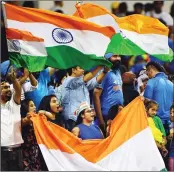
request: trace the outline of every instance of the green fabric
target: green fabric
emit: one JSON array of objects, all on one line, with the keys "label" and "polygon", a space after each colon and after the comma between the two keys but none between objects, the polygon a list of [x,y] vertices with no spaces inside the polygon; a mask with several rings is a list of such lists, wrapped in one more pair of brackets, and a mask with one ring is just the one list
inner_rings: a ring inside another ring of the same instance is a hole
[{"label": "green fabric", "polygon": [[9,58],[12,64],[13,64],[18,68],[22,67],[26,68],[31,72],[37,72],[41,71],[45,68],[45,64],[47,59],[47,56],[43,57],[44,56],[37,56],[23,55],[19,54],[21,53],[15,52],[9,52]]},{"label": "green fabric", "polygon": [[101,65],[109,67],[113,66],[112,65],[112,63],[111,63],[103,57],[101,56],[97,56],[94,54],[84,54],[76,49],[73,48],[69,46],[61,45],[62,46],[46,47],[46,48],[48,56],[47,60],[46,65],[54,68],[63,69],[67,69],[71,67],[78,66],[79,66],[85,70],[89,70],[93,67]]},{"label": "green fabric", "polygon": [[[112,53],[122,55],[126,55],[130,56],[134,55],[134,56],[146,54],[148,53],[146,52],[137,45],[130,40],[121,36],[121,34],[117,33],[111,39],[111,41],[109,45],[108,46],[106,53]],[[162,61],[167,62],[171,62],[174,58],[173,52],[170,48],[168,54],[149,54],[156,58]]]},{"label": "green fabric", "polygon": [[160,130],[164,137],[165,136],[166,138],[166,133],[162,122],[160,118],[156,116],[153,116],[152,118],[154,122],[156,127]]}]

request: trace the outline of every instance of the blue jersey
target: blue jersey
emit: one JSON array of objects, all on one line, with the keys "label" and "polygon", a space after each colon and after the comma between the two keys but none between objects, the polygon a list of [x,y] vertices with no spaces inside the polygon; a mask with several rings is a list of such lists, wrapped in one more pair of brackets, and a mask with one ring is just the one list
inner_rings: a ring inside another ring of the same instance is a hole
[{"label": "blue jersey", "polygon": [[122,84],[123,84],[120,71],[118,70],[116,71],[111,71],[107,73],[103,81],[102,80],[101,88],[103,89],[101,97],[101,108],[103,116],[107,116],[108,114],[109,109],[114,105],[117,104],[123,105],[124,102],[122,88]]}]

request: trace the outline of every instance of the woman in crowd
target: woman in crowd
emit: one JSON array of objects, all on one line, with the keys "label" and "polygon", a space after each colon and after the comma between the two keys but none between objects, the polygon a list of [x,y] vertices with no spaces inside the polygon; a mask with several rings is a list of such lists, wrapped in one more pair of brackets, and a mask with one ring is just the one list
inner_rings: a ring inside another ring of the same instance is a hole
[{"label": "woman in crowd", "polygon": [[102,132],[99,127],[94,124],[93,123],[95,114],[88,104],[85,102],[81,104],[77,110],[75,115],[77,115],[78,116],[76,124],[78,125],[72,129],[72,133],[76,136],[82,139],[82,140],[97,139],[103,139],[104,137]]},{"label": "woman in crowd", "polygon": [[40,103],[39,108],[38,107],[40,114],[41,112],[47,117],[48,121],[50,121],[54,123],[63,127],[64,127],[64,122],[63,117],[58,113],[62,110],[60,104],[60,103],[56,96],[54,95],[50,95],[43,97]]},{"label": "woman in crowd", "polygon": [[23,159],[24,171],[41,171],[41,162],[43,159],[43,158],[38,145],[36,139],[34,132],[34,130],[31,119],[29,118],[31,117],[29,113],[33,112],[36,113],[36,107],[33,101],[29,99],[24,99],[21,103],[21,113],[22,121],[21,119],[22,125],[22,134],[24,142],[24,143],[22,146],[23,155]]}]

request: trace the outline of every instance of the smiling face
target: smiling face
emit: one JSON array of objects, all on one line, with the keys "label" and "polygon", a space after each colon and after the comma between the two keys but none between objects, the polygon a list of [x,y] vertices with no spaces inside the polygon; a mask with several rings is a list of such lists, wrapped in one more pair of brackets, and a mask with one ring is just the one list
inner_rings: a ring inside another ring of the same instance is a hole
[{"label": "smiling face", "polygon": [[32,112],[36,113],[36,107],[33,101],[30,101],[29,103],[29,107],[28,112]]},{"label": "smiling face", "polygon": [[58,99],[56,97],[52,97],[50,103],[50,107],[52,112],[54,113],[58,113],[60,110],[60,105]]},{"label": "smiling face", "polygon": [[10,88],[10,84],[7,82],[2,82],[1,85],[1,100],[5,102],[6,102],[10,100],[12,96],[12,92]]}]

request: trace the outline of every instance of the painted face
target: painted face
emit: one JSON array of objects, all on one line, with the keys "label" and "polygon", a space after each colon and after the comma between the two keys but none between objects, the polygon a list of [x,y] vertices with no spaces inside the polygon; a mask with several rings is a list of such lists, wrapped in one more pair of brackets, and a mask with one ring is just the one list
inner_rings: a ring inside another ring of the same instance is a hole
[{"label": "painted face", "polygon": [[1,99],[7,102],[8,101],[10,100],[12,96],[12,92],[10,88],[10,84],[7,82],[2,82],[1,85]]},{"label": "painted face", "polygon": [[50,107],[52,112],[54,113],[58,113],[60,110],[60,105],[58,99],[56,97],[52,97],[50,103]]},{"label": "painted face", "polygon": [[174,122],[174,108],[172,108],[170,112],[170,118],[171,122]]},{"label": "painted face", "polygon": [[36,107],[33,101],[30,101],[29,104],[29,110],[27,111],[32,112],[36,112]]},{"label": "painted face", "polygon": [[84,114],[83,113],[82,118],[86,121],[90,122],[94,121],[94,113],[92,109],[88,108],[89,109],[85,109]]},{"label": "painted face", "polygon": [[83,74],[84,76],[84,70],[78,66],[77,66],[74,71],[75,75],[78,77],[82,76]]},{"label": "painted face", "polygon": [[157,114],[158,108],[157,106],[153,106],[150,108],[149,109],[147,112],[147,114],[151,117],[155,116]]}]

